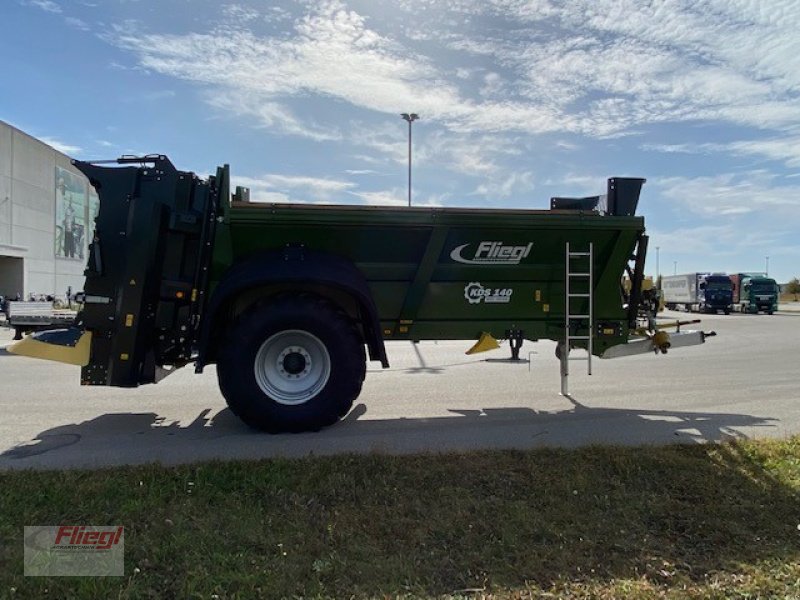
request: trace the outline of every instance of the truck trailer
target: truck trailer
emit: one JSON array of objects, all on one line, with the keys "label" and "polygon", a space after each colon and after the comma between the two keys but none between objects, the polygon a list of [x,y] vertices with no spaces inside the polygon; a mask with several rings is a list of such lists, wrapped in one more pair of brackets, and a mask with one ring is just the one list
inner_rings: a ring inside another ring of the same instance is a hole
[{"label": "truck trailer", "polygon": [[4,308],[7,325],[15,330],[14,340],[21,340],[24,333],[69,326],[73,323],[76,313],[72,309],[55,308],[53,301],[6,301]]},{"label": "truck trailer", "polygon": [[772,315],[777,309],[779,294],[779,286],[774,279],[767,277],[765,273],[738,273],[729,276],[733,287],[733,302],[737,311],[755,314],[762,312]]},{"label": "truck trailer", "polygon": [[688,311],[715,312],[721,311],[729,315],[732,308],[732,286],[730,278],[726,274],[714,273],[690,273],[678,275],[662,277],[662,291],[664,302],[666,307],[673,310],[681,308]]},{"label": "truck trailer", "polygon": [[[73,328],[37,333],[17,343],[12,352],[81,365],[80,384],[130,387],[154,383],[190,362],[198,373],[215,363],[220,389],[232,411],[250,426],[271,432],[316,430],[336,422],[349,411],[365,380],[367,359],[389,367],[385,341],[470,340],[468,353],[497,347],[496,338],[509,340],[512,360],[518,360],[522,340],[555,340],[561,369],[562,393],[566,393],[570,360],[594,357],[610,358],[700,344],[713,332],[679,330],[671,334],[651,316],[642,319],[640,302],[647,243],[643,218],[635,214],[644,178],[609,178],[604,209],[598,210],[599,198],[552,198],[550,210],[535,210],[354,206],[251,202],[246,187],[230,192],[230,170],[227,164],[207,179],[175,168],[165,155],[90,162],[72,161],[98,191],[100,205],[85,272],[84,304]],[[632,282],[628,292],[620,285],[624,273]],[[579,357],[569,357],[574,348],[586,351]]]}]

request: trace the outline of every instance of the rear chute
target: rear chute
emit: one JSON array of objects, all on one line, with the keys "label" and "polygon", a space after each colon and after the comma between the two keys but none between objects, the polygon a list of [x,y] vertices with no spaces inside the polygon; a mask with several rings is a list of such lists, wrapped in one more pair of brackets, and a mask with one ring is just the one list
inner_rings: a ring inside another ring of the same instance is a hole
[{"label": "rear chute", "polygon": [[13,344],[7,348],[8,352],[18,355],[54,361],[84,367],[89,364],[92,334],[90,331],[84,331],[76,327],[43,331],[32,334]]}]

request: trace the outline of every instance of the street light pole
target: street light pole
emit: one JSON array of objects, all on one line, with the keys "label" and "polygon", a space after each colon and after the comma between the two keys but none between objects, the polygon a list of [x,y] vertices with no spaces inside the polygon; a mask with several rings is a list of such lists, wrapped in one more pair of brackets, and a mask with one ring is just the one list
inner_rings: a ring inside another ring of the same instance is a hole
[{"label": "street light pole", "polygon": [[401,117],[408,122],[408,206],[411,207],[412,183],[412,122],[418,119],[420,117],[415,113],[402,113]]},{"label": "street light pole", "polygon": [[677,261],[673,261],[674,265],[674,275],[677,275]]},{"label": "street light pole", "polygon": [[658,285],[658,280],[660,275],[659,260],[659,255],[660,247],[656,245],[656,285]]},{"label": "street light pole", "polygon": [[766,276],[768,276],[769,272],[769,256],[766,256],[765,258],[766,262],[765,271]]}]

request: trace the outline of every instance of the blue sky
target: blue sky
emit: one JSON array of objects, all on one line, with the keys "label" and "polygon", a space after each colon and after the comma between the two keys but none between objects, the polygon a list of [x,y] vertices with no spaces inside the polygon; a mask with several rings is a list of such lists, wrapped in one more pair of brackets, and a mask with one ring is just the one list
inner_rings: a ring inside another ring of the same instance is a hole
[{"label": "blue sky", "polygon": [[257,200],[399,204],[407,202],[407,126],[398,113],[419,112],[414,128],[414,201],[419,205],[546,208],[552,195],[603,194],[607,176],[646,176],[640,207],[652,241],[647,271],[655,273],[655,245],[660,247],[660,273],[700,271],[763,271],[769,255],[769,274],[782,282],[800,274],[800,9],[797,0],[715,0],[644,2],[636,0],[351,0],[228,3],[199,0],[3,0],[0,12],[4,33],[0,40],[0,118],[78,158],[112,158],[124,153],[167,153],[178,167],[209,175],[218,164],[230,163],[237,183],[250,186]]}]

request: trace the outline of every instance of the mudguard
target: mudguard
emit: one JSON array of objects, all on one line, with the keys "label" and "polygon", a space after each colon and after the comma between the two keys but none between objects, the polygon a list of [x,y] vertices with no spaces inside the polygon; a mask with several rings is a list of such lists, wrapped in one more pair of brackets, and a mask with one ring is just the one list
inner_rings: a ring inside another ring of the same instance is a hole
[{"label": "mudguard", "polygon": [[200,372],[214,354],[211,344],[214,327],[223,313],[226,305],[240,294],[254,288],[274,284],[308,284],[319,285],[341,291],[352,297],[357,303],[371,360],[380,361],[384,369],[389,366],[379,321],[378,312],[365,277],[351,261],[335,255],[308,249],[301,245],[287,247],[281,250],[260,252],[235,264],[225,273],[216,287],[207,305],[198,342],[198,354],[195,371]]}]

